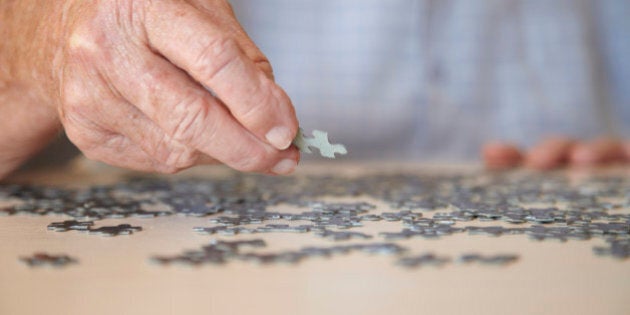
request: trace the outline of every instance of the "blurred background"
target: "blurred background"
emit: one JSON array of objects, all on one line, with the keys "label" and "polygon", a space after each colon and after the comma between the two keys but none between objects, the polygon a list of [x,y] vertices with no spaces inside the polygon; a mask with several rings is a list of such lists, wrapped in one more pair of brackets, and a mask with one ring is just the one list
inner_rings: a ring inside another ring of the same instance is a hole
[{"label": "blurred background", "polygon": [[[488,140],[505,140],[526,147],[550,135],[563,135],[584,139],[607,135],[630,139],[630,0],[490,0],[478,1],[456,0],[276,0],[254,1],[232,0],[235,13],[249,34],[271,61],[277,81],[292,98],[301,126],[308,132],[315,129],[328,131],[331,141],[345,143],[350,152],[348,159],[387,159],[437,161],[468,161],[478,159],[481,146]],[[58,141],[26,167],[67,160],[77,152],[61,135]]]}]

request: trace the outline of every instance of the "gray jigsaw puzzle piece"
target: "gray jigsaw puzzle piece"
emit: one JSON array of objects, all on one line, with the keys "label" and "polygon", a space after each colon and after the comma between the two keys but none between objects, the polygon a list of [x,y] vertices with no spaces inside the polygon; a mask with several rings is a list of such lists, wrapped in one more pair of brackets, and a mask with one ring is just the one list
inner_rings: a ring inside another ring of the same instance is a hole
[{"label": "gray jigsaw puzzle piece", "polygon": [[72,230],[81,231],[88,231],[94,223],[93,221],[81,221],[71,220],[67,220],[62,222],[54,222],[48,225],[46,229],[58,232],[64,232]]},{"label": "gray jigsaw puzzle piece", "polygon": [[70,264],[74,264],[78,262],[76,259],[71,257],[67,255],[55,255],[44,253],[36,253],[31,256],[27,257],[22,257],[19,259],[30,267],[37,267],[47,265],[57,267],[64,267]]},{"label": "gray jigsaw puzzle piece", "polygon": [[480,254],[471,253],[469,254],[465,254],[460,256],[457,262],[464,263],[479,263],[487,265],[507,265],[514,262],[518,260],[519,256],[514,254],[501,254],[485,256]]},{"label": "gray jigsaw puzzle piece", "polygon": [[312,153],[311,147],[317,148],[319,151],[321,156],[334,159],[336,154],[344,155],[347,154],[347,150],[344,145],[340,144],[331,144],[329,141],[327,132],[316,130],[312,132],[313,137],[305,137],[303,129],[300,128],[296,137],[292,143],[302,152],[307,153]]}]

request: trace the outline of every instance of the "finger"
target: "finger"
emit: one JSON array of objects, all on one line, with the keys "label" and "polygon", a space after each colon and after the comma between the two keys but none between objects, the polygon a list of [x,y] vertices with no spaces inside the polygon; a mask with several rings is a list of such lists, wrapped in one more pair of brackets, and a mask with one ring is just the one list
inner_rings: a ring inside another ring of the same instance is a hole
[{"label": "finger", "polygon": [[230,30],[226,30],[207,15],[184,2],[164,1],[155,1],[146,17],[148,44],[203,85],[211,89],[222,100],[236,120],[260,139],[281,150],[289,147],[297,131],[297,120],[291,101],[283,90],[264,74],[244,52]]},{"label": "finger", "polygon": [[[87,155],[114,165],[125,167],[127,165],[137,170],[149,171],[153,170],[166,173],[173,173],[197,164],[206,163],[212,163],[212,159],[203,157],[199,152],[180,143],[170,138],[154,123],[135,107],[126,101],[115,87],[109,83],[111,79],[106,72],[94,70],[83,73],[83,80],[68,78],[63,95],[64,105],[60,109],[60,117],[73,142]],[[115,143],[120,151],[115,154],[109,149],[107,157],[100,152],[108,146],[101,144],[108,142]],[[135,152],[139,147],[145,154]],[[127,147],[133,152],[124,152]],[[145,162],[145,166],[138,164]]]},{"label": "finger", "polygon": [[145,51],[141,63],[130,63],[120,59],[125,69],[124,73],[111,73],[113,82],[119,82],[116,87],[123,97],[136,106],[148,119],[152,121],[172,140],[199,151],[237,170],[281,174],[287,174],[293,171],[300,155],[294,147],[280,151],[259,140],[235,120],[221,103],[194,82],[184,73],[162,58]]},{"label": "finger", "polygon": [[218,161],[196,150],[170,138],[163,130],[147,117],[138,109],[123,99],[117,99],[106,106],[108,112],[103,114],[106,120],[105,124],[109,129],[114,130],[127,138],[133,143],[140,148],[157,163],[161,165],[162,172],[173,173],[189,168],[196,165],[207,164],[217,164]]},{"label": "finger", "polygon": [[76,124],[66,124],[65,131],[69,140],[77,146],[88,159],[100,161],[113,166],[145,172],[159,172],[170,173],[171,170],[163,168],[163,165],[158,163],[130,140],[122,135],[104,132],[91,129],[87,130]]},{"label": "finger", "polygon": [[86,157],[93,160],[97,160],[113,166],[137,171],[155,173],[173,174],[183,169],[175,168],[163,163],[156,161],[153,157],[149,155],[139,146],[128,138],[119,135],[117,140],[113,139],[109,141],[116,144],[103,146],[95,150],[86,153]]},{"label": "finger", "polygon": [[273,69],[267,57],[262,53],[258,47],[249,37],[241,25],[237,20],[233,10],[228,1],[223,1],[191,0],[190,3],[195,7],[216,19],[216,22],[221,24],[223,29],[230,30],[238,44],[242,49],[246,56],[262,71],[272,80],[274,80]]},{"label": "finger", "polygon": [[592,166],[618,162],[625,160],[625,151],[622,142],[618,140],[609,138],[602,138],[586,143],[581,143],[577,145],[571,150],[570,157],[570,164],[577,166]]},{"label": "finger", "polygon": [[119,135],[108,141],[110,144],[97,147],[93,150],[84,152],[87,158],[100,161],[113,166],[144,172],[174,173],[174,169],[165,167],[165,165],[157,162],[129,139],[123,136]]},{"label": "finger", "polygon": [[522,162],[523,156],[519,149],[515,146],[509,143],[493,142],[485,144],[482,150],[482,154],[485,166],[490,169],[507,169],[516,167]]},{"label": "finger", "polygon": [[527,152],[525,164],[529,167],[542,170],[556,168],[562,166],[567,162],[570,150],[574,144],[573,140],[563,137],[551,137],[541,142]]},{"label": "finger", "polygon": [[[145,152],[141,147],[127,137],[112,130],[117,127],[108,127],[109,123],[108,116],[112,113],[117,114],[116,106],[94,106],[94,103],[86,103],[84,107],[88,107],[92,117],[97,118],[97,121],[91,121],[74,113],[71,109],[65,112],[61,117],[69,140],[76,145],[87,158],[103,162],[115,166],[139,171],[150,172],[173,173],[180,170],[159,162],[153,157]],[[119,117],[119,119],[124,121],[126,117]],[[107,113],[105,112],[104,108],[108,108]]]}]

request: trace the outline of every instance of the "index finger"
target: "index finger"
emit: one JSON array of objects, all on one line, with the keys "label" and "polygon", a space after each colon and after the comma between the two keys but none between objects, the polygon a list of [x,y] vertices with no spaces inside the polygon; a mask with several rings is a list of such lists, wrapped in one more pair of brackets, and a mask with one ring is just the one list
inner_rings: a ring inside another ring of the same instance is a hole
[{"label": "index finger", "polygon": [[206,87],[210,88],[228,108],[237,121],[260,139],[279,149],[285,149],[289,147],[297,131],[297,120],[294,109],[286,93],[255,64],[244,52],[234,36],[235,32],[231,31],[212,19],[209,15],[184,2],[164,1],[155,1],[147,13],[145,23],[149,45]]}]

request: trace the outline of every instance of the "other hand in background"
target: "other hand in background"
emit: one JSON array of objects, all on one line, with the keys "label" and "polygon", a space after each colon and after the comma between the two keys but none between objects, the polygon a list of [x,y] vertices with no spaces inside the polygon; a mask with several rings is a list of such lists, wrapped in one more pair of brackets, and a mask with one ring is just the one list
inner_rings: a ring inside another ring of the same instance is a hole
[{"label": "other hand in background", "polygon": [[576,167],[586,167],[601,166],[609,164],[630,164],[630,142],[625,142],[612,138],[601,138],[590,141],[579,141],[564,137],[549,137],[528,150],[523,151],[513,144],[502,142],[494,142],[486,144],[482,151],[484,163],[489,169],[504,169],[516,167],[523,165],[529,168],[544,170],[553,169],[567,166]]}]

